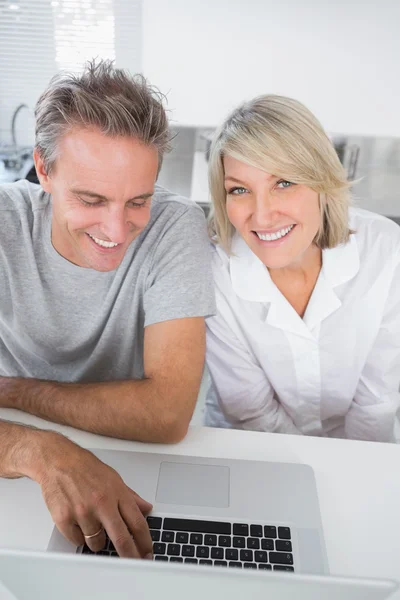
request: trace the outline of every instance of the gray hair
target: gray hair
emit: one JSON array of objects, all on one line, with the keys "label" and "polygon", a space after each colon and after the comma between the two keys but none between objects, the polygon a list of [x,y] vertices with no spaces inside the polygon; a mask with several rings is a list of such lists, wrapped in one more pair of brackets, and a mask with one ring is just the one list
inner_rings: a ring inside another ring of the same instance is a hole
[{"label": "gray hair", "polygon": [[306,185],[319,193],[321,219],[320,226],[314,242],[321,249],[334,247],[348,241],[351,231],[348,226],[348,211],[350,200],[349,183],[344,169],[331,142],[316,117],[302,104],[294,99],[273,95],[263,95],[238,107],[226,120],[216,132],[211,148],[209,163],[209,182],[213,206],[209,222],[210,234],[212,238],[229,252],[234,229],[228,218],[226,208],[226,194],[224,186],[224,174],[223,157],[228,155],[240,161],[292,182]]},{"label": "gray hair", "polygon": [[35,108],[36,126],[36,147],[44,163],[47,173],[51,172],[58,154],[58,140],[73,127],[95,127],[109,137],[130,136],[148,145],[154,145],[158,151],[160,171],[164,153],[169,151],[170,135],[166,113],[163,104],[165,97],[155,88],[149,85],[145,78],[139,74],[132,76],[124,70],[115,68],[111,60],[102,60],[97,62],[94,60],[87,63],[82,74],[59,73],[52,78],[48,87],[40,97]]}]

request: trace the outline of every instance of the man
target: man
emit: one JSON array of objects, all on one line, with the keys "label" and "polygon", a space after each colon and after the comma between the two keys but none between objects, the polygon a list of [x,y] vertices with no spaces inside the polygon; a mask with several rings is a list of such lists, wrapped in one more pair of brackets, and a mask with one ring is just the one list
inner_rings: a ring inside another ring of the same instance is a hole
[{"label": "man", "polygon": [[[186,200],[154,186],[169,139],[168,124],[160,97],[137,75],[134,79],[108,62],[90,63],[81,77],[55,76],[36,106],[36,143],[34,158],[40,186],[23,181],[0,187],[0,407],[16,408],[46,419],[104,435],[147,442],[177,443],[186,434],[199,390],[205,351],[205,317],[215,311],[205,223],[201,208]],[[106,530],[121,556],[151,557],[152,543],[144,516],[152,506],[124,485],[118,474],[91,454],[55,432],[43,431],[1,421],[0,426],[0,476],[9,477],[28,476],[39,483],[52,517],[61,532],[77,546],[85,541],[94,552],[104,547]]]}]

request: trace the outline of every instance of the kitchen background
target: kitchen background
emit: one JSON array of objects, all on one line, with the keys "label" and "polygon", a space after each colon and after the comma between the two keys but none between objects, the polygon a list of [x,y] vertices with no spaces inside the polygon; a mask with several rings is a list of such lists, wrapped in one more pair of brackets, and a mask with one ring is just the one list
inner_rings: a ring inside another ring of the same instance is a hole
[{"label": "kitchen background", "polygon": [[400,76],[400,0],[233,0],[0,0],[0,182],[35,177],[31,156],[34,137],[33,106],[52,75],[61,69],[79,72],[85,60],[95,57],[113,58],[117,65],[133,72],[141,72],[166,95],[175,135],[172,152],[166,157],[160,177],[160,183],[197,201],[208,211],[209,199],[207,188],[207,150],[215,127],[238,102],[262,93],[273,93],[291,96],[303,102],[315,113],[331,136],[351,179],[359,180],[352,188],[358,206],[384,214],[400,222]]}]

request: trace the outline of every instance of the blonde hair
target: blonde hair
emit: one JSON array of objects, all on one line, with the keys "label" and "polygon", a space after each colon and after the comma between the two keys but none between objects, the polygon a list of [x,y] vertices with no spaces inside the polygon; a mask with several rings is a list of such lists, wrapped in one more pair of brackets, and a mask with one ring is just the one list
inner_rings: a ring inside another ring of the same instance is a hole
[{"label": "blonde hair", "polygon": [[229,253],[234,229],[227,216],[224,177],[223,157],[228,155],[240,161],[292,182],[305,185],[319,193],[321,213],[321,221],[319,230],[314,240],[315,244],[322,249],[331,248],[348,241],[351,231],[348,226],[348,210],[350,202],[349,182],[345,171],[330,140],[319,122],[305,106],[294,99],[273,95],[263,95],[238,107],[226,120],[216,132],[211,147],[209,161],[209,185],[213,204],[209,220],[209,229],[211,237]]}]

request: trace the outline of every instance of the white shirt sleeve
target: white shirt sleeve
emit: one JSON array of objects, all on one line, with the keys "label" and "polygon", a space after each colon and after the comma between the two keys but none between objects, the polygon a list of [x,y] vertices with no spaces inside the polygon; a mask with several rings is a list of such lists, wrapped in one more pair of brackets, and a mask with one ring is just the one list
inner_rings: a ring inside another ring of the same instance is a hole
[{"label": "white shirt sleeve", "polygon": [[274,396],[274,392],[265,375],[264,371],[242,342],[235,335],[223,317],[219,314],[206,320],[207,328],[207,363],[219,403],[219,407],[228,421],[233,427],[241,429],[296,434],[302,434],[284,408]]},{"label": "white shirt sleeve", "polygon": [[387,442],[395,441],[394,434],[395,415],[400,406],[400,263],[395,273],[388,296],[379,332],[365,364],[351,405],[345,419],[345,433],[348,438]]}]

